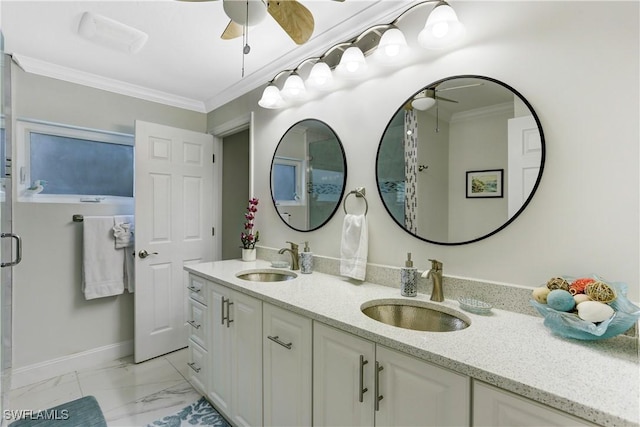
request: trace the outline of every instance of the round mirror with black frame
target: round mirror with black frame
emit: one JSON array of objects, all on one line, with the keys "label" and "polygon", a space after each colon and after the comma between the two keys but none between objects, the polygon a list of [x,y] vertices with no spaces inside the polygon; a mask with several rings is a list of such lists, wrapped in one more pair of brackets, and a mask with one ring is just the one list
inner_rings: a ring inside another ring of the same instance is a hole
[{"label": "round mirror with black frame", "polygon": [[344,148],[336,133],[324,122],[314,119],[306,119],[296,123],[285,132],[276,148],[272,161],[270,178],[272,199],[280,218],[290,227],[298,231],[310,231],[318,229],[328,222],[337,210],[343,197],[347,170]]},{"label": "round mirror with black frame", "polygon": [[412,235],[430,243],[445,245],[462,245],[485,239],[506,227],[523,211],[531,200],[541,180],[545,159],[545,140],[539,119],[529,102],[511,86],[492,78],[475,75],[462,75],[443,79],[428,85],[410,97],[396,112],[385,129],[377,152],[376,165],[377,186],[385,208],[399,226]]}]

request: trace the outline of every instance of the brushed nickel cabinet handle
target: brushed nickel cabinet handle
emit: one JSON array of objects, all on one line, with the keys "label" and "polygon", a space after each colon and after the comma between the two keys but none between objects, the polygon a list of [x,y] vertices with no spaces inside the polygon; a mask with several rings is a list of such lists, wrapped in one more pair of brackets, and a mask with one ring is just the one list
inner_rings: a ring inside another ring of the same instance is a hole
[{"label": "brushed nickel cabinet handle", "polygon": [[189,367],[197,373],[199,373],[201,369],[196,363],[190,362],[191,363],[187,363]]},{"label": "brushed nickel cabinet handle", "polygon": [[284,343],[283,341],[279,340],[279,336],[267,336],[267,338],[276,343],[288,349],[291,349],[292,347],[292,343]]},{"label": "brushed nickel cabinet handle", "polygon": [[201,324],[197,324],[196,322],[192,320],[189,320],[186,322],[196,329],[199,329],[201,326]]},{"label": "brushed nickel cabinet handle", "polygon": [[375,369],[375,396],[376,394],[375,403],[375,411],[379,411],[380,406],[379,403],[383,398],[383,397],[379,392],[379,384],[380,382],[379,377],[379,373],[384,369],[376,360],[375,364],[376,368]]},{"label": "brushed nickel cabinet handle", "polygon": [[360,355],[360,359],[359,380],[359,402],[362,403],[363,401],[364,393],[368,392],[368,388],[365,388],[363,382],[364,384],[364,367],[367,363],[368,365],[368,360],[365,360],[363,355]]}]

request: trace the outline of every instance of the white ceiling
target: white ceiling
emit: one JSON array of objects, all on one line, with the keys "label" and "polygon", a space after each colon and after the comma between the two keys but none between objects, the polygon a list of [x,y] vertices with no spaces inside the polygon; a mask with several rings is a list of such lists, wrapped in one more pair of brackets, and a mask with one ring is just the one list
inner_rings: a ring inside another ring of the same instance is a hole
[{"label": "white ceiling", "polygon": [[[414,0],[347,0],[343,2],[328,0],[300,0],[315,16],[315,29],[310,41],[298,47],[269,15],[258,25],[249,29],[248,40],[252,50],[244,58],[245,76],[242,76],[242,39],[221,40],[220,35],[229,21],[223,10],[222,1],[193,3],[170,0],[122,1],[113,0],[91,1],[54,1],[4,0],[0,3],[2,30],[5,40],[5,48],[25,71],[61,79],[197,111],[208,112],[258,87],[262,87],[281,70],[295,67],[305,58],[322,54],[331,46],[354,37],[374,24],[389,23],[412,4]],[[136,54],[130,54],[96,44],[79,36],[77,30],[81,16],[86,11],[105,16],[143,31],[149,35],[146,45]]]}]

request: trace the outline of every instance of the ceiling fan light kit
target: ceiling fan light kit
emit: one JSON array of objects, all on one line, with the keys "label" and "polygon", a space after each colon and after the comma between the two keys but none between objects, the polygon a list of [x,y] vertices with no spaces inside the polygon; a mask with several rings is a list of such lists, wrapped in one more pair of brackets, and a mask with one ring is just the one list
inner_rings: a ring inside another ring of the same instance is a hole
[{"label": "ceiling fan light kit", "polygon": [[260,0],[223,0],[223,9],[228,17],[234,22],[240,25],[254,26],[262,22],[267,15],[267,5]]},{"label": "ceiling fan light kit", "polygon": [[[286,107],[289,101],[304,99],[306,93],[299,86],[305,87],[305,83],[297,72],[303,65],[312,60],[317,61],[305,82],[309,88],[328,90],[334,79],[331,69],[335,70],[335,75],[348,80],[362,77],[368,68],[365,56],[371,54],[381,65],[399,65],[410,53],[404,34],[396,25],[403,15],[421,5],[437,3],[428,16],[424,27],[418,35],[417,41],[419,46],[426,49],[441,49],[449,47],[458,42],[465,34],[464,24],[460,23],[454,10],[444,0],[428,0],[413,5],[404,11],[390,24],[377,25],[366,30],[359,36],[352,40],[334,45],[320,57],[304,59],[294,70],[282,70],[270,81],[258,103],[261,107],[273,109]],[[412,107],[421,110],[430,109],[435,103],[435,96],[424,95],[413,100]],[[285,73],[289,74],[281,92],[281,102],[272,101],[277,87],[275,83]],[[295,91],[289,87],[294,83],[288,83],[295,74]]]}]

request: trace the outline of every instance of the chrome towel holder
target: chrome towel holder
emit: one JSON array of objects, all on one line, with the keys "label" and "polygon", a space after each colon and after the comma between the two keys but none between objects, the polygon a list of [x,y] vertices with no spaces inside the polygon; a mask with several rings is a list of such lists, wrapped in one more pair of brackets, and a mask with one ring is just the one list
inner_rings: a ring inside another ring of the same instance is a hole
[{"label": "chrome towel holder", "polygon": [[365,210],[364,215],[366,216],[368,212],[368,203],[366,197],[365,198],[366,191],[364,187],[357,187],[356,189],[349,192],[345,197],[343,203],[343,207],[345,214],[348,214],[346,207],[346,202],[348,198],[351,195],[355,195],[357,199],[358,198],[362,198],[364,200],[365,204]]}]

